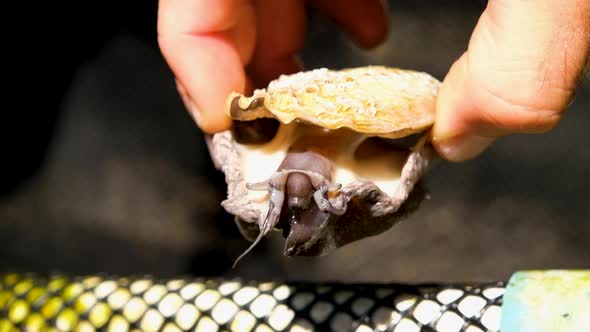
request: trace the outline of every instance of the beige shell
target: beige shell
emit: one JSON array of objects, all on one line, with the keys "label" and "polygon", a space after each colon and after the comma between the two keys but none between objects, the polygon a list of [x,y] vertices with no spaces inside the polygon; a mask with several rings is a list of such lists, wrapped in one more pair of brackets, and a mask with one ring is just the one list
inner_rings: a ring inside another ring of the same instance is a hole
[{"label": "beige shell", "polygon": [[[319,69],[283,76],[270,83],[266,89],[257,90],[249,97],[234,93],[228,97],[227,111],[233,120],[247,124],[262,118],[278,119],[279,127],[274,137],[264,143],[241,141],[232,129],[214,135],[209,141],[211,156],[217,168],[223,171],[228,186],[227,197],[222,203],[225,210],[236,217],[236,221],[244,236],[255,243],[272,230],[283,229],[286,240],[285,254],[290,256],[307,255],[322,255],[349,243],[384,232],[417,208],[426,195],[418,182],[427,172],[435,154],[428,140],[428,132],[434,121],[436,95],[440,82],[426,73],[379,66],[371,66],[340,70]],[[295,191],[298,183],[293,177],[293,173],[304,174],[315,191],[301,199]],[[414,133],[420,137],[410,147],[400,148],[389,144]],[[384,146],[379,140],[389,141]]]},{"label": "beige shell", "polygon": [[[423,131],[434,123],[434,105],[440,82],[426,73],[379,66],[363,67],[338,70],[318,69],[291,75],[284,75],[269,84],[268,89],[256,90],[250,98],[234,93],[228,100],[236,106],[228,108],[231,117],[243,120],[265,117],[273,117],[286,124],[296,120],[302,121],[330,129],[346,127],[358,132],[392,138],[396,138]],[[247,109],[253,102],[255,107],[249,114],[240,114],[240,109]],[[262,104],[255,101],[263,100]]]}]

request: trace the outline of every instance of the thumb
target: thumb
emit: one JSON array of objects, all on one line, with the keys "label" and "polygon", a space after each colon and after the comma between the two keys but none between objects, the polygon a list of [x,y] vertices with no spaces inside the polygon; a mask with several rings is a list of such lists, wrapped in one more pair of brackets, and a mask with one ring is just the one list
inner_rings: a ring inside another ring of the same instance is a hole
[{"label": "thumb", "polygon": [[514,133],[543,133],[557,125],[570,102],[583,73],[590,51],[590,0],[560,2],[549,0],[523,1],[491,0],[482,15],[472,35],[468,49],[454,64],[445,78],[437,99],[437,114],[433,134],[433,143],[441,156],[451,161],[463,161],[477,156],[498,137]]}]

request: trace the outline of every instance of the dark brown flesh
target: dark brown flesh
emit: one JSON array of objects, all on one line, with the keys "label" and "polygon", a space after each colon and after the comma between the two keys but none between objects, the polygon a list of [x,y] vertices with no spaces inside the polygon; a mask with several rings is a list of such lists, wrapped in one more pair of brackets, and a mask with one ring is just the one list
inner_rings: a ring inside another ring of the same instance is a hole
[{"label": "dark brown flesh", "polygon": [[[285,188],[286,204],[283,208],[279,222],[279,226],[283,231],[283,235],[286,239],[285,250],[285,255],[292,255],[295,251],[297,247],[302,245],[309,241],[316,229],[329,217],[328,213],[321,211],[314,201],[314,194],[316,191],[308,175],[301,173],[292,173],[288,176]],[[300,152],[289,152],[283,161],[278,170],[303,170],[315,172],[323,176],[327,181],[331,182],[332,178],[331,162],[327,159],[319,154],[311,151],[304,151]]]},{"label": "dark brown flesh", "polygon": [[327,220],[331,213],[340,214],[346,212],[346,206],[334,207],[327,198],[327,193],[332,190],[336,190],[341,187],[331,184],[332,174],[332,165],[329,160],[316,152],[302,149],[291,149],[287,154],[272,177],[266,181],[246,184],[247,188],[251,190],[269,190],[269,209],[266,216],[259,225],[259,234],[249,248],[236,259],[234,265],[250,251],[267,233],[276,228],[281,228],[286,239],[285,255],[293,255],[311,239],[317,229]]}]

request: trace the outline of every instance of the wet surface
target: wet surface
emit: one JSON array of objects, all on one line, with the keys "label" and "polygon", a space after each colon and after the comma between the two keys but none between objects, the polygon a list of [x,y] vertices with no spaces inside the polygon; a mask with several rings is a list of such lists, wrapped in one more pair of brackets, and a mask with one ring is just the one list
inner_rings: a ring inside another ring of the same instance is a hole
[{"label": "wet surface", "polygon": [[[317,258],[282,257],[284,241],[279,233],[264,241],[232,271],[233,260],[250,244],[242,239],[231,217],[218,205],[226,193],[222,175],[213,169],[203,137],[181,105],[170,74],[153,40],[127,31],[106,42],[99,52],[75,71],[61,101],[46,153],[31,176],[0,198],[0,267],[39,271],[58,270],[77,273],[96,272],[125,273],[225,275],[296,280],[388,281],[411,282],[425,281],[506,280],[517,269],[586,267],[590,258],[590,208],[586,200],[590,192],[587,179],[590,161],[587,132],[590,121],[590,83],[587,78],[562,123],[547,135],[522,135],[501,139],[478,159],[457,165],[440,161],[424,181],[431,195],[419,211],[388,232],[344,247],[332,254]],[[416,7],[392,3],[392,32],[386,44],[373,51],[361,51],[332,26],[313,17],[304,59],[308,68],[382,64],[426,71],[440,79],[464,49],[482,6],[476,3],[467,8],[444,1]]]}]

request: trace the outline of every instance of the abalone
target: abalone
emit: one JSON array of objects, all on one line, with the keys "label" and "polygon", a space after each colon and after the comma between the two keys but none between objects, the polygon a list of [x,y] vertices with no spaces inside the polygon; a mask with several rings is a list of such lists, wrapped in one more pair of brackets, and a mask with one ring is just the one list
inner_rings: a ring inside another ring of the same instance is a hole
[{"label": "abalone", "polygon": [[237,225],[246,239],[253,242],[245,254],[272,230],[280,231],[286,239],[284,253],[289,256],[308,256],[323,255],[346,244],[384,232],[419,207],[426,194],[420,182],[435,158],[435,153],[429,142],[429,131],[434,123],[436,96],[441,82],[427,73],[381,66],[368,66],[335,70],[322,68],[279,77],[263,89],[256,90],[248,96],[233,92],[228,98],[226,111],[236,124],[248,126],[264,119],[277,124],[275,132],[266,140],[243,139],[234,128],[214,135],[209,144],[211,156],[216,166],[225,174],[227,197],[221,204],[227,212],[235,216]]}]

